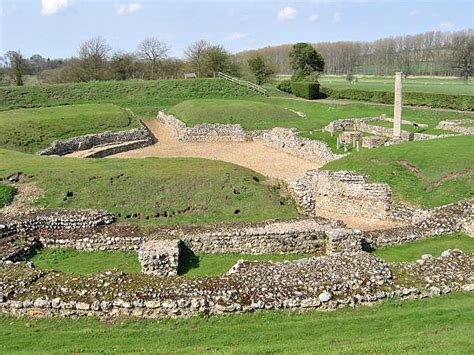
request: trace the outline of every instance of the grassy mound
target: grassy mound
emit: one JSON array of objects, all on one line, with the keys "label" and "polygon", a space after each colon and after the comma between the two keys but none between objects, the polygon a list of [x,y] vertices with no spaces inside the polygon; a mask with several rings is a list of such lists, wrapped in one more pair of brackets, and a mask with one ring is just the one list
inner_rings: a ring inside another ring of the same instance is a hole
[{"label": "grassy mound", "polygon": [[280,195],[278,189],[266,183],[264,177],[250,170],[229,163],[200,159],[162,159],[158,158],[136,159],[82,159],[47,157],[42,157],[4,150],[0,150],[0,177],[21,171],[30,177],[27,181],[34,181],[46,192],[38,202],[42,207],[61,208],[83,208],[106,209],[116,214],[120,219],[145,224],[211,223],[225,221],[258,221],[274,218],[292,218],[298,216],[292,199]]},{"label": "grassy mound", "polygon": [[74,105],[28,109],[20,109],[0,112],[0,147],[25,152],[34,153],[45,148],[54,140],[69,138],[86,134],[108,131],[114,131],[130,129],[138,126],[138,122],[125,110],[111,104],[86,104],[84,105]]},{"label": "grassy mound", "polygon": [[263,102],[244,100],[227,100],[205,99],[199,100],[189,100],[182,102],[171,108],[170,113],[174,114],[188,125],[193,126],[200,123],[240,123],[253,121],[257,130],[260,124],[264,128],[268,127],[268,123],[274,126],[278,126],[279,122],[285,123],[295,121],[301,119],[297,114],[282,107]]},{"label": "grassy mound", "polygon": [[474,239],[462,233],[453,234],[447,235],[420,240],[400,245],[383,247],[374,251],[374,254],[389,262],[402,262],[406,261],[411,262],[417,260],[424,254],[430,254],[436,257],[440,255],[444,250],[451,249],[461,249],[466,254],[471,256],[474,252]]},{"label": "grassy mound", "polygon": [[3,353],[24,352],[40,352],[47,353],[60,351],[66,353],[91,353],[100,349],[105,352],[124,353],[147,352],[159,353],[180,352],[191,353],[202,352],[237,353],[312,353],[316,349],[322,353],[383,353],[438,352],[442,349],[448,349],[452,353],[472,353],[472,320],[474,316],[474,299],[471,294],[460,293],[414,301],[398,302],[387,302],[383,305],[356,309],[340,309],[334,312],[321,312],[313,311],[298,313],[271,311],[220,317],[160,320],[122,320],[115,322],[102,322],[96,319],[44,319],[40,320],[18,319],[7,317],[0,318],[0,349]]},{"label": "grassy mound", "polygon": [[324,166],[324,169],[333,170],[351,170],[369,176],[372,182],[385,182],[391,186],[395,199],[408,202],[415,206],[434,207],[470,198],[474,195],[474,156],[472,146],[472,136],[458,136],[453,138],[438,139],[427,141],[409,142],[398,145],[369,150],[362,150],[358,154],[334,161]]},{"label": "grassy mound", "polygon": [[16,108],[47,106],[82,103],[114,103],[124,107],[130,107],[137,114],[155,116],[159,108],[168,107],[190,98],[230,98],[252,96],[258,95],[246,88],[222,79],[197,79],[193,80],[168,80],[146,81],[101,81],[85,83],[76,83],[20,87],[6,87],[0,88],[0,110]]},{"label": "grassy mound", "polygon": [[15,188],[11,186],[2,184],[0,184],[0,208],[1,208],[11,203],[13,199],[15,192]]}]

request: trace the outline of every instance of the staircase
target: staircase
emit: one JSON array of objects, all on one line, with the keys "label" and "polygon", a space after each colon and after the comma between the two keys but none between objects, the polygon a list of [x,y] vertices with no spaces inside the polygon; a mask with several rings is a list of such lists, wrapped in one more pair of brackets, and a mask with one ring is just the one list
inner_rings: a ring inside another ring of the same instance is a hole
[{"label": "staircase", "polygon": [[269,95],[266,89],[249,81],[239,79],[229,75],[221,72],[219,72],[215,73],[215,77],[216,76],[227,80],[242,86],[244,86],[251,90],[252,90],[260,94],[265,96],[269,96]]}]

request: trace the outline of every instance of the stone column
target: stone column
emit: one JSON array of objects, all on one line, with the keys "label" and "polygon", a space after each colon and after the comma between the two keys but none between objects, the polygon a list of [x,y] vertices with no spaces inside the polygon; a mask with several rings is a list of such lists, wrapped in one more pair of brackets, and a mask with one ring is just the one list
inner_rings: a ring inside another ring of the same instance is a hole
[{"label": "stone column", "polygon": [[395,87],[394,110],[394,115],[393,138],[401,138],[401,131],[402,122],[401,124],[402,116],[402,89],[403,85],[402,78],[402,72],[395,72]]}]

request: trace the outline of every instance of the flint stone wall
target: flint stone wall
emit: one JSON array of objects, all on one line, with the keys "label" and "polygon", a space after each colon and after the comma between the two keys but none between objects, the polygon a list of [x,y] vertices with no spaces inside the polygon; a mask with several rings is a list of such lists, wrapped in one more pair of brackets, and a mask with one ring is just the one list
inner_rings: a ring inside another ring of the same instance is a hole
[{"label": "flint stone wall", "polygon": [[[106,145],[123,143],[131,141],[140,141],[140,147],[144,147],[152,144],[155,142],[155,138],[146,127],[142,126],[142,127],[126,131],[112,132],[106,132],[75,137],[70,139],[62,140],[57,140],[51,143],[49,147],[39,152],[38,155],[58,155],[60,156],[72,153],[77,151],[86,150]],[[129,149],[136,149],[134,145]]]},{"label": "flint stone wall", "polygon": [[107,211],[95,210],[66,210],[58,211],[40,210],[28,213],[4,216],[0,214],[0,238],[10,236],[19,233],[29,233],[36,230],[43,229],[50,230],[61,229],[70,230],[92,228],[103,225],[109,224],[115,221],[115,216]]},{"label": "flint stone wall", "polygon": [[253,139],[270,147],[275,148],[286,153],[297,156],[304,159],[321,162],[329,162],[343,157],[346,155],[334,154],[329,146],[325,142],[299,137],[295,128],[283,128],[277,127],[267,131],[257,131],[253,132]]},{"label": "flint stone wall", "polygon": [[186,124],[174,116],[160,111],[158,114],[157,118],[160,122],[169,126],[172,134],[175,139],[182,142],[244,142],[252,139],[250,138],[240,124],[200,124],[193,127],[187,127]]},{"label": "flint stone wall", "polygon": [[474,126],[464,126],[464,124],[470,123],[474,123],[474,119],[463,119],[465,120],[460,120],[440,121],[438,124],[436,128],[438,129],[447,130],[460,133],[467,135],[474,135]]},{"label": "flint stone wall", "polygon": [[352,216],[385,219],[394,217],[391,213],[391,189],[387,184],[381,183],[368,183],[367,177],[347,171],[339,171],[309,170],[301,177],[292,182],[290,186],[292,189],[294,197],[305,213],[317,215],[319,211],[325,211],[348,215]]},{"label": "flint stone wall", "polygon": [[178,240],[150,240],[143,243],[140,248],[138,256],[141,266],[142,273],[158,276],[176,276],[178,273],[179,262],[182,245],[182,241]]},{"label": "flint stone wall", "polygon": [[[465,255],[461,252],[448,250],[436,258],[430,256],[413,263],[387,264],[380,259],[368,253],[345,254],[322,257],[316,257],[289,262],[261,262],[239,261],[227,275],[212,277],[182,278],[157,278],[141,274],[138,286],[146,282],[146,287],[135,286],[137,276],[114,272],[109,272],[83,277],[80,283],[89,285],[88,289],[74,288],[74,283],[68,285],[66,276],[58,278],[30,270],[21,271],[22,265],[0,266],[0,272],[5,275],[11,274],[8,268],[19,268],[15,272],[22,280],[7,278],[0,288],[0,313],[14,316],[45,317],[59,316],[68,317],[90,316],[107,317],[118,317],[127,316],[145,318],[186,317],[201,314],[241,313],[269,309],[318,309],[325,310],[372,303],[396,296],[405,299],[421,298],[461,290],[472,290],[474,281],[472,274],[473,258]],[[392,267],[403,270],[415,279],[429,280],[429,287],[421,288],[397,285],[392,275]],[[109,295],[120,294],[121,298]]]},{"label": "flint stone wall", "polygon": [[373,247],[377,247],[402,244],[412,241],[445,234],[466,231],[465,226],[472,220],[474,212],[474,200],[470,200],[451,204],[428,210],[416,210],[412,216],[412,224],[408,226],[382,230],[365,232],[364,235],[364,242]]}]

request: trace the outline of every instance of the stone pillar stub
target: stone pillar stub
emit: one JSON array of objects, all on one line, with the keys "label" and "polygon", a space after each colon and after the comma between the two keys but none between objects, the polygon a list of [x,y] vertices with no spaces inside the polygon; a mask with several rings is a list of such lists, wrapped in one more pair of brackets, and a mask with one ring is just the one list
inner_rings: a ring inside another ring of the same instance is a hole
[{"label": "stone pillar stub", "polygon": [[393,138],[401,138],[402,128],[401,130],[402,124],[402,91],[403,85],[402,76],[402,72],[395,72],[395,86],[394,109],[394,115]]}]

